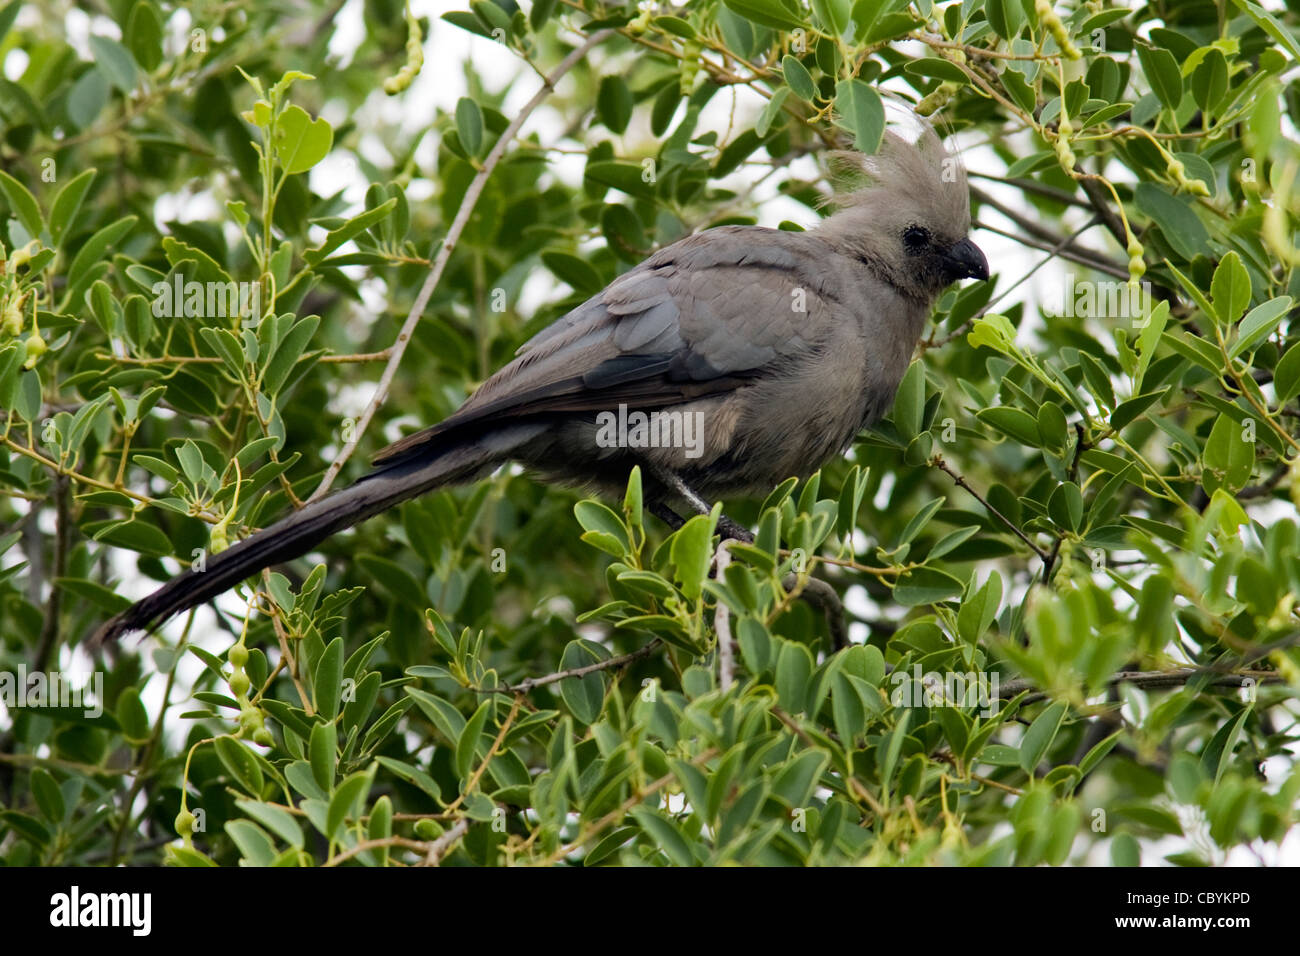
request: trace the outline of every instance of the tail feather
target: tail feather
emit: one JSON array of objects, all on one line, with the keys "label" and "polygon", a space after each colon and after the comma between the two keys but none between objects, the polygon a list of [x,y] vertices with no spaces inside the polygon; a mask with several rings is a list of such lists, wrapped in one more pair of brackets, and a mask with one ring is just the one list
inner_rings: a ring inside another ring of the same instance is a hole
[{"label": "tail feather", "polygon": [[433,489],[474,479],[499,464],[513,442],[499,432],[491,442],[470,443],[446,449],[435,457],[397,463],[372,473],[345,489],[306,506],[291,515],[209,558],[203,570],[187,570],[101,626],[92,639],[93,645],[114,641],[128,632],[147,629],[175,615],[207,601],[267,567],[299,557],[330,536],[409,499]]}]

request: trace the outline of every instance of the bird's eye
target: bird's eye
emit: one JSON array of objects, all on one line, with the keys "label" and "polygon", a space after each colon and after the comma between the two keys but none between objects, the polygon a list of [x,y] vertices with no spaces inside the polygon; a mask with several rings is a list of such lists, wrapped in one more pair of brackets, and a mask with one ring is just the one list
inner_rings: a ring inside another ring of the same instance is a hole
[{"label": "bird's eye", "polygon": [[906,247],[911,251],[917,251],[929,244],[930,240],[930,234],[928,230],[920,226],[912,225],[906,228],[903,233],[903,241]]}]

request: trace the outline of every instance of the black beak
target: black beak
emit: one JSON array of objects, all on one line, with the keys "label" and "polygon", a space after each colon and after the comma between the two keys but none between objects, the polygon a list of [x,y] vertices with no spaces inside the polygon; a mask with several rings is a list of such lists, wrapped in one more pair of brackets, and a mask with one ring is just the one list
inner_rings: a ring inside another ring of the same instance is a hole
[{"label": "black beak", "polygon": [[989,277],[988,264],[985,255],[970,239],[964,238],[951,246],[943,256],[946,277],[949,282],[964,278],[974,278],[986,281]]}]

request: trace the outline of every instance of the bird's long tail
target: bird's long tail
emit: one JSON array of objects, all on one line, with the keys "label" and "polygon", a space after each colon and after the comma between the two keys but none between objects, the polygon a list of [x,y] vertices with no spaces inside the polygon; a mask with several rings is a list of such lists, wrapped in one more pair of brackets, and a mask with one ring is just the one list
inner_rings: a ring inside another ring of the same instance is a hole
[{"label": "bird's long tail", "polygon": [[466,482],[486,473],[508,456],[509,450],[529,435],[525,431],[507,430],[484,440],[454,446],[431,457],[427,455],[414,460],[387,465],[345,489],[306,506],[278,522],[208,558],[203,570],[188,569],[104,624],[92,638],[92,645],[113,641],[131,631],[147,629],[216,596],[263,569],[303,555],[330,536],[409,499],[438,487]]}]

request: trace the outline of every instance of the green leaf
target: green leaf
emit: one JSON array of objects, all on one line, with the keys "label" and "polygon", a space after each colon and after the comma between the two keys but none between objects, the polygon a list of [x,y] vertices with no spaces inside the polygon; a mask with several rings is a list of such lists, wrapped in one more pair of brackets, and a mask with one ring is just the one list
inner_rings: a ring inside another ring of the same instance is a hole
[{"label": "green leaf", "polygon": [[[1016,0],[988,0],[986,11],[988,21],[998,35],[1008,40],[1013,39],[1017,36],[1025,23],[1026,17],[1024,7]],[[1128,11],[1123,11],[1126,16]]]},{"label": "green leaf", "polygon": [[122,594],[89,580],[78,578],[59,577],[54,582],[56,586],[108,615],[116,614],[130,606],[132,602]]},{"label": "green leaf", "polygon": [[154,525],[141,518],[118,521],[110,521],[93,531],[94,540],[148,555],[159,556],[172,555],[173,545],[164,533]]},{"label": "green leaf", "polygon": [[267,364],[262,377],[262,389],[270,395],[278,394],[313,338],[320,323],[320,317],[312,315],[297,321],[276,348]]},{"label": "green leaf", "polygon": [[589,499],[578,502],[574,507],[574,513],[579,523],[587,534],[583,534],[583,540],[618,557],[623,557],[630,549],[630,541],[628,529],[619,515],[603,503]]},{"label": "green leaf", "polygon": [[901,382],[895,397],[893,413],[894,423],[903,439],[908,442],[921,432],[926,397],[925,392],[925,373],[923,361],[917,360],[910,365]]},{"label": "green leaf", "polygon": [[36,199],[26,187],[6,172],[0,171],[0,190],[4,195],[12,212],[18,219],[31,237],[38,238],[44,229],[44,223]]},{"label": "green leaf", "polygon": [[494,700],[490,694],[479,706],[466,724],[456,742],[455,753],[455,762],[457,773],[462,781],[467,781],[475,766],[475,758],[487,719],[494,709]]},{"label": "green leaf", "polygon": [[1191,75],[1191,89],[1198,106],[1207,113],[1221,101],[1228,88],[1229,70],[1227,60],[1219,49],[1209,48],[1203,60],[1196,66]]},{"label": "green leaf", "polygon": [[1216,269],[1212,282],[1211,289],[1214,312],[1212,317],[1217,318],[1219,323],[1226,326],[1235,323],[1249,304],[1251,297],[1251,286],[1248,274],[1236,252],[1229,252],[1223,258]]},{"label": "green leaf", "polygon": [[331,839],[336,839],[340,828],[349,814],[353,812],[354,806],[363,802],[370,788],[371,776],[368,772],[361,771],[350,775],[343,781],[332,795],[328,805],[326,830]]},{"label": "green leaf", "polygon": [[772,783],[772,794],[791,808],[806,807],[829,761],[828,755],[814,750],[807,750],[782,767]]},{"label": "green leaf", "polygon": [[58,246],[69,228],[74,224],[76,215],[97,171],[92,168],[83,171],[58,190],[52,204],[49,225],[51,238]]},{"label": "green leaf", "polygon": [[0,10],[0,41],[4,40],[16,19],[24,0],[12,0]]},{"label": "green leaf", "polygon": [[676,577],[683,594],[691,601],[699,599],[712,557],[712,534],[715,520],[712,516],[696,515],[687,521],[672,537],[670,555],[676,570]]},{"label": "green leaf", "polygon": [[1020,767],[1032,777],[1054,740],[1067,710],[1066,702],[1054,702],[1044,709],[1025,732],[1020,745]]},{"label": "green leaf", "polygon": [[1207,492],[1213,494],[1217,489],[1224,488],[1234,493],[1248,483],[1255,461],[1255,444],[1244,439],[1242,425],[1228,415],[1222,413],[1216,420],[1202,454],[1203,469],[1202,482]]},{"label": "green leaf", "polygon": [[807,705],[807,692],[814,665],[809,649],[800,643],[780,639],[776,665],[775,683],[781,706],[791,713],[802,713]]},{"label": "green leaf", "polygon": [[331,723],[320,723],[313,726],[308,746],[312,778],[322,791],[329,793],[333,787],[337,754],[337,733],[335,725]]},{"label": "green leaf", "polygon": [[887,793],[892,786],[894,773],[903,744],[907,736],[907,730],[913,713],[911,709],[902,709],[896,725],[890,733],[880,771],[880,777]]},{"label": "green leaf", "polygon": [[84,293],[96,277],[91,268],[103,258],[109,248],[127,234],[137,221],[137,216],[128,215],[98,230],[81,246],[68,270],[68,290],[63,301],[71,303],[84,301]]},{"label": "green leaf", "polygon": [[617,189],[637,198],[646,199],[654,199],[656,190],[655,184],[640,164],[618,161],[599,161],[588,163],[585,170],[585,177],[595,183]]},{"label": "green leaf", "polygon": [[580,293],[589,294],[601,289],[605,284],[600,275],[587,261],[567,253],[555,250],[546,250],[541,257],[544,263],[560,280],[567,283]]},{"label": "green leaf", "polygon": [[596,102],[596,110],[598,118],[612,133],[621,134],[626,131],[633,113],[634,101],[630,88],[622,76],[614,74],[602,77],[597,91]]},{"label": "green leaf", "polygon": [[481,153],[483,145],[483,115],[480,107],[474,99],[462,97],[458,100],[455,110],[456,129],[461,145],[469,156],[478,157]]},{"label": "green leaf", "polygon": [[910,571],[899,580],[893,591],[894,600],[901,605],[912,607],[943,602],[961,594],[964,588],[963,583],[951,574],[935,568],[923,567]]},{"label": "green leaf", "polygon": [[629,813],[656,845],[666,853],[672,863],[677,866],[691,866],[696,864],[689,845],[675,824],[647,806],[642,805],[633,808]]},{"label": "green leaf", "polygon": [[1183,78],[1177,60],[1169,50],[1139,42],[1137,48],[1143,71],[1160,101],[1171,110],[1176,110],[1182,99],[1183,93]]},{"label": "green leaf", "polygon": [[209,327],[204,327],[199,330],[200,335],[203,339],[231,372],[242,380],[243,374],[244,356],[239,341],[229,330]]},{"label": "green leaf", "polygon": [[327,646],[318,661],[313,678],[313,692],[317,712],[327,720],[332,720],[337,716],[342,692],[343,672],[343,638],[335,637]]},{"label": "green leaf", "polygon": [[1234,719],[1221,726],[1207,745],[1201,755],[1201,771],[1208,776],[1212,774],[1215,786],[1219,784],[1225,772],[1231,764],[1234,749],[1245,722],[1253,710],[1253,705],[1247,705],[1241,709]]},{"label": "green leaf", "polygon": [[791,30],[806,26],[803,17],[793,0],[723,0],[725,6],[750,22],[780,30]]},{"label": "green leaf", "polygon": [[[371,809],[367,830],[367,835],[370,840],[375,841],[387,839],[392,835],[392,817],[393,813],[392,802],[389,796],[385,795],[377,800]],[[390,848],[386,846],[380,846],[373,851],[377,865],[386,866],[388,862]]]},{"label": "green leaf", "polygon": [[291,105],[277,119],[275,148],[277,159],[287,174],[302,173],[312,168],[329,153],[333,139],[333,130],[329,123],[322,118],[312,119],[306,111],[295,105]]},{"label": "green leaf", "polygon": [[854,134],[856,150],[866,154],[874,154],[879,147],[885,127],[885,117],[883,104],[876,89],[857,77],[839,81],[836,86],[835,103],[838,124]]},{"label": "green leaf", "polygon": [[140,697],[139,690],[133,685],[122,690],[114,709],[114,714],[122,730],[123,735],[130,742],[137,745],[145,742],[153,735],[147,711]]},{"label": "green leaf", "polygon": [[842,37],[845,33],[850,22],[851,0],[812,0],[812,6],[818,23],[833,37]]},{"label": "green leaf", "polygon": [[1244,11],[1249,17],[1275,41],[1284,47],[1294,61],[1300,61],[1300,48],[1293,34],[1260,5],[1252,0],[1233,0],[1237,7]]},{"label": "green leaf", "polygon": [[[599,718],[603,706],[606,689],[605,677],[602,671],[594,671],[587,674],[562,680],[559,687],[561,697],[576,720],[588,726]],[[574,639],[567,644],[561,659],[560,670],[567,671],[603,662],[609,658],[609,652],[592,642]]]},{"label": "green leaf", "polygon": [[1063,529],[1072,532],[1077,532],[1082,529],[1084,504],[1078,485],[1072,482],[1065,482],[1056,488],[1049,499],[1048,508],[1049,515],[1056,524]]},{"label": "green leaf", "polygon": [[135,60],[129,51],[118,42],[107,37],[92,35],[88,40],[95,59],[96,66],[104,72],[112,84],[125,94],[131,93],[137,85],[138,70]]},{"label": "green leaf", "polygon": [[353,238],[389,216],[397,204],[397,199],[392,198],[348,220],[328,233],[320,246],[307,250],[303,255],[304,261],[311,266],[318,265],[335,250]]},{"label": "green leaf", "polygon": [[236,799],[236,804],[240,809],[285,842],[297,849],[302,849],[304,845],[303,833],[297,820],[291,813],[279,806],[247,799]]},{"label": "green leaf", "polygon": [[1028,447],[1040,447],[1041,439],[1037,420],[1026,412],[1018,408],[1007,406],[996,406],[977,411],[976,415],[978,419],[988,424],[997,431]]},{"label": "green leaf", "polygon": [[1300,342],[1287,350],[1278,363],[1275,370],[1274,387],[1279,405],[1285,405],[1300,394]]},{"label": "green leaf", "polygon": [[57,826],[62,821],[65,811],[65,802],[62,794],[52,775],[42,767],[36,767],[31,772],[29,780],[31,791],[38,808],[46,819]]},{"label": "green leaf", "polygon": [[124,35],[135,60],[146,71],[154,71],[162,61],[164,28],[160,15],[151,0],[138,0],[131,10]]},{"label": "green leaf", "polygon": [[921,532],[944,504],[946,500],[942,495],[929,501],[916,510],[898,537],[898,547],[910,543]]},{"label": "green leaf", "polygon": [[240,786],[253,796],[260,796],[263,783],[263,775],[258,761],[252,752],[241,742],[230,736],[220,736],[215,739],[214,744],[220,762]]},{"label": "green leaf", "polygon": [[276,856],[274,845],[269,836],[260,827],[249,821],[240,819],[226,822],[224,828],[239,850],[244,861],[252,866],[266,867],[272,864]]},{"label": "green leaf", "polygon": [[955,82],[964,85],[968,82],[966,74],[954,62],[936,57],[925,57],[907,63],[905,69],[907,73],[947,81]]},{"label": "green leaf", "polygon": [[68,117],[74,125],[83,130],[90,127],[109,102],[109,82],[102,70],[92,67],[81,74],[73,84],[67,96],[66,107]]},{"label": "green leaf", "polygon": [[765,106],[755,124],[754,131],[760,137],[766,137],[768,133],[781,114],[782,107],[790,92],[789,87],[780,87]]},{"label": "green leaf", "polygon": [[688,21],[676,16],[666,15],[652,17],[652,23],[655,27],[685,39],[695,39],[698,35],[696,30]]},{"label": "green leaf", "polygon": [[1134,191],[1137,207],[1158,225],[1164,238],[1183,259],[1190,260],[1208,248],[1209,234],[1187,199],[1171,195],[1164,187],[1148,182],[1140,182]]},{"label": "green leaf", "polygon": [[1280,296],[1263,303],[1250,311],[1244,318],[1239,327],[1236,341],[1229,352],[1230,358],[1235,358],[1252,349],[1272,333],[1291,307],[1292,301],[1291,296]]},{"label": "green leaf", "polygon": [[788,54],[782,58],[782,71],[787,86],[801,99],[811,102],[817,94],[817,89],[810,72],[798,59]]}]

